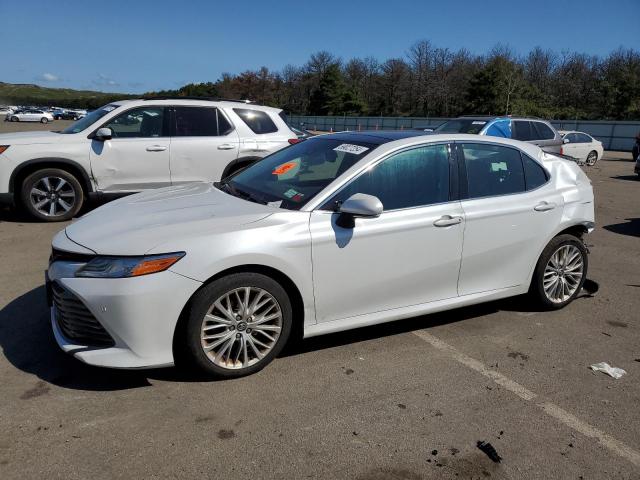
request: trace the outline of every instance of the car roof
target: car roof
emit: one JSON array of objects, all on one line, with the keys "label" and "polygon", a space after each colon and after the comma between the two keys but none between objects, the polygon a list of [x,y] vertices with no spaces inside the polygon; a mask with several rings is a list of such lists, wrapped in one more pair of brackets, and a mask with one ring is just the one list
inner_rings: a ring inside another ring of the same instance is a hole
[{"label": "car roof", "polygon": [[334,139],[340,141],[359,141],[379,145],[393,141],[413,137],[424,136],[424,132],[412,130],[390,130],[386,131],[344,132],[331,133],[320,135],[313,138]]},{"label": "car roof", "polygon": [[122,106],[128,104],[132,104],[143,105],[152,103],[158,105],[208,105],[223,106],[229,108],[238,108],[253,109],[278,113],[282,110],[280,108],[272,107],[251,103],[247,103],[239,100],[238,101],[228,100],[198,99],[188,98],[182,99],[178,97],[175,98],[158,98],[122,100],[111,102],[110,105],[115,105]]},{"label": "car roof", "polygon": [[490,121],[496,119],[522,120],[538,121],[547,122],[547,120],[540,118],[536,117],[513,115],[506,115],[508,116],[500,115],[488,115],[484,116],[480,115],[478,116],[462,116],[451,119],[452,120],[467,120]]}]

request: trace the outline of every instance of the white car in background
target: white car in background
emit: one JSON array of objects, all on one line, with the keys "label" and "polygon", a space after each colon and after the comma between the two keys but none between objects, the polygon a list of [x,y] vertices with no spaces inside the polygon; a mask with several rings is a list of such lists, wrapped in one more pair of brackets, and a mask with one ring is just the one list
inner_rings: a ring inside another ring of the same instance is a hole
[{"label": "white car in background", "polygon": [[35,218],[46,221],[66,221],[77,214],[87,196],[95,196],[107,199],[156,188],[195,182],[214,182],[226,177],[273,152],[298,141],[296,134],[290,130],[280,109],[241,102],[155,98],[115,102],[93,111],[60,132],[25,132],[0,135],[0,203],[23,206]]},{"label": "white car in background", "polygon": [[222,182],[185,185],[146,192],[101,206],[54,236],[46,283],[50,301],[52,328],[60,348],[87,363],[106,367],[139,368],[171,365],[177,362],[226,378],[258,372],[277,355],[293,331],[309,337],[436,312],[530,292],[542,307],[555,310],[569,304],[579,293],[587,274],[588,258],[582,236],[594,228],[594,200],[591,182],[576,163],[542,151],[539,147],[514,140],[474,135],[423,135],[417,131],[326,134],[313,137],[275,153]]},{"label": "white car in background", "polygon": [[603,155],[604,151],[602,142],[595,139],[589,135],[583,132],[573,131],[559,131],[563,138],[563,154],[575,158],[589,166],[593,166]]},{"label": "white car in background", "polygon": [[24,109],[12,113],[7,116],[8,120],[12,122],[35,122],[46,123],[54,121],[54,118],[52,114],[43,110],[35,109]]}]

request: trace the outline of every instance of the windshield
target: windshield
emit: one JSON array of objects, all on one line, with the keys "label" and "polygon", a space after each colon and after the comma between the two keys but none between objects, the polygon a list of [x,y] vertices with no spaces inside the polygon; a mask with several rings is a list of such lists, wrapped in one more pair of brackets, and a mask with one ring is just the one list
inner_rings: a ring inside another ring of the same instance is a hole
[{"label": "windshield", "polygon": [[72,134],[80,132],[84,130],[90,126],[98,120],[107,114],[120,107],[120,105],[109,104],[93,111],[89,113],[84,117],[78,120],[59,133],[66,134]]},{"label": "windshield", "polygon": [[244,170],[227,181],[222,182],[216,185],[231,194],[253,201],[291,210],[298,210],[349,168],[377,147],[377,145],[359,141],[346,141],[328,138],[312,138],[279,151],[267,157]]},{"label": "windshield", "polygon": [[463,119],[455,119],[446,122],[435,129],[435,133],[455,133],[474,134],[478,134],[487,123],[485,120]]}]

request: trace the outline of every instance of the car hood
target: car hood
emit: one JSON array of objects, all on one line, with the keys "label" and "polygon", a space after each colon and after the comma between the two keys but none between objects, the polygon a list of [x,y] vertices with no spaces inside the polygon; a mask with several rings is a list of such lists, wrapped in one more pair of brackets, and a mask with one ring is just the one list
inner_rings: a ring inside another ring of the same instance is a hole
[{"label": "car hood", "polygon": [[219,190],[209,183],[196,183],[182,186],[165,188],[142,193],[123,198],[94,210],[66,228],[66,235],[74,242],[99,254],[106,255],[143,255],[162,243],[184,239],[195,238],[201,235],[227,231],[260,220],[280,210],[279,209],[247,201],[233,196]]},{"label": "car hood", "polygon": [[50,131],[36,131],[32,132],[21,132],[0,134],[0,144],[5,145],[12,145],[45,144],[59,141],[61,134]]}]

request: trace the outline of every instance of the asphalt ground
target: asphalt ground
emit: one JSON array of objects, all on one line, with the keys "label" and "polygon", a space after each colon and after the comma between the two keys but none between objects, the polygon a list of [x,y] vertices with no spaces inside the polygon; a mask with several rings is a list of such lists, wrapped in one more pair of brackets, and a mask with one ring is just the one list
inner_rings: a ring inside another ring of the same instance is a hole
[{"label": "asphalt ground", "polygon": [[[595,296],[581,298],[559,312],[538,312],[521,297],[307,340],[290,348],[261,373],[234,381],[207,381],[170,369],[131,372],[88,367],[58,350],[51,333],[43,283],[52,236],[65,225],[36,223],[8,210],[0,213],[0,479],[202,478],[411,480],[434,478],[640,479],[640,182],[633,173],[633,164],[622,155],[611,154],[587,171],[596,190],[597,228],[587,239],[591,249],[589,275],[601,288]],[[589,369],[588,365],[604,361],[628,371],[619,381]],[[503,460],[496,464],[476,446],[478,441],[489,441]],[[62,121],[47,126],[59,130]]]}]

